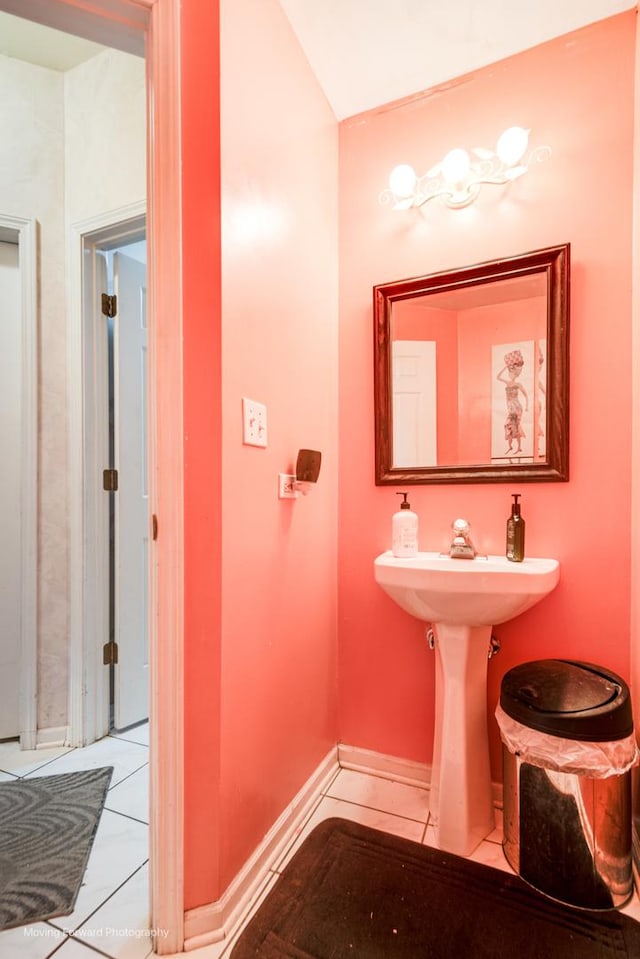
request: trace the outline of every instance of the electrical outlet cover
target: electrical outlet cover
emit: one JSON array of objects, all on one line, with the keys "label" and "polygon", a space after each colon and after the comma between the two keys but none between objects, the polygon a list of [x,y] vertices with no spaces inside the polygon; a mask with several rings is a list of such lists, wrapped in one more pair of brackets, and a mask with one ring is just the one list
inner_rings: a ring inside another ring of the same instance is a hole
[{"label": "electrical outlet cover", "polygon": [[242,401],[243,421],[243,444],[265,448],[267,445],[267,411],[265,405],[256,401],[243,397]]},{"label": "electrical outlet cover", "polygon": [[294,474],[278,473],[278,494],[280,499],[293,499],[298,498],[298,493],[294,487],[295,479],[296,479]]}]

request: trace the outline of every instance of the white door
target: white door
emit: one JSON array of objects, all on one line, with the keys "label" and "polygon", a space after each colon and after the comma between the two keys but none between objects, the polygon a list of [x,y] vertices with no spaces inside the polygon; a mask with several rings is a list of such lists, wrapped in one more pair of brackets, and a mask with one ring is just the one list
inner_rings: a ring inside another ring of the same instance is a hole
[{"label": "white door", "polygon": [[148,639],[148,558],[149,532],[146,422],[147,362],[146,265],[119,252],[114,254],[114,291],[117,297],[117,313],[114,324],[114,458],[118,476],[118,491],[115,495],[115,640],[118,645],[118,663],[115,667],[114,700],[114,726],[121,729],[148,718],[149,696]]},{"label": "white door", "polygon": [[392,377],[393,441],[392,462],[394,467],[437,466],[436,381],[436,344],[432,341],[421,341],[395,340],[392,344]]},{"label": "white door", "polygon": [[2,541],[0,552],[0,739],[16,737],[19,733],[19,717],[18,704],[21,627],[22,550],[21,541],[21,437],[22,401],[21,362],[22,352],[19,262],[19,248],[17,244],[0,241],[0,441],[4,459],[0,471],[0,529]]}]

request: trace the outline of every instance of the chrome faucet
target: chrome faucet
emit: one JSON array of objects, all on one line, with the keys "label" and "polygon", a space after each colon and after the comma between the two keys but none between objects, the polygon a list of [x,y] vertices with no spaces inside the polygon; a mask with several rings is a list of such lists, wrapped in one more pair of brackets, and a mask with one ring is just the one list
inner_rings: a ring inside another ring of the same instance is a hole
[{"label": "chrome faucet", "polygon": [[453,521],[452,528],[454,534],[449,552],[450,558],[473,559],[477,556],[476,550],[470,538],[470,524],[465,520],[460,518]]}]

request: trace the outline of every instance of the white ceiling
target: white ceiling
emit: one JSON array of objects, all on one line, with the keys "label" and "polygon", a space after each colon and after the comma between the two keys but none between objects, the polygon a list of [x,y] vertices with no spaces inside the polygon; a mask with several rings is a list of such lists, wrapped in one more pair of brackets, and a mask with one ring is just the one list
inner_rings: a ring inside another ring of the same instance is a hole
[{"label": "white ceiling", "polygon": [[0,55],[61,71],[74,67],[100,52],[104,48],[89,41],[0,11]]},{"label": "white ceiling", "polygon": [[[338,120],[437,86],[461,75],[588,24],[636,6],[636,0],[279,0],[298,38],[302,48]],[[103,49],[88,41],[0,12],[0,54],[60,70],[69,69]]]},{"label": "white ceiling", "polygon": [[338,120],[395,100],[415,94],[565,33],[636,6],[636,0],[279,0]]}]

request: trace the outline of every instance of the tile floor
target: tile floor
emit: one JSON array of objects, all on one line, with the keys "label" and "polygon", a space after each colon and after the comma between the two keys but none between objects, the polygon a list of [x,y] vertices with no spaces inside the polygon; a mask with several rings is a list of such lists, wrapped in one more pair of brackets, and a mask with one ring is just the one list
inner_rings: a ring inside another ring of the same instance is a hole
[{"label": "tile floor", "polygon": [[88,747],[75,749],[58,748],[21,751],[17,743],[0,743],[0,781],[9,781],[17,777],[29,778],[103,766],[113,766],[114,771],[83,882],[72,915],[0,932],[0,959],[46,959],[53,954],[58,959],[97,959],[101,955],[116,959],[143,959],[150,954],[148,894],[148,723],[121,734],[107,737]]},{"label": "tile floor", "polygon": [[[112,736],[84,749],[21,753],[14,744],[0,746],[0,779],[45,774],[107,764],[114,766],[114,774],[82,888],[73,915],[0,933],[0,959],[49,959],[96,959],[100,955],[115,959],[142,959],[149,955],[147,889],[148,771],[148,730],[144,725],[119,736]],[[434,845],[434,830],[428,819],[428,790],[341,768],[283,854],[272,863],[267,876],[246,911],[226,940],[188,953],[194,959],[228,959],[236,939],[285,866],[311,830],[325,818],[339,816],[429,845]],[[501,813],[495,830],[469,858],[511,872],[501,849]],[[624,911],[640,921],[640,902],[636,894]]]},{"label": "tile floor", "polygon": [[[336,816],[348,819],[428,845],[435,845],[435,828],[429,823],[428,804],[428,789],[408,785],[341,768],[285,853],[273,864],[269,874],[242,918],[225,942],[204,947],[189,954],[194,959],[228,959],[234,944],[242,930],[277,879],[279,874],[312,829],[322,820]],[[502,813],[498,809],[496,830],[471,853],[470,859],[509,872],[513,872],[502,851]],[[624,911],[640,922],[640,901],[636,893]]]}]

